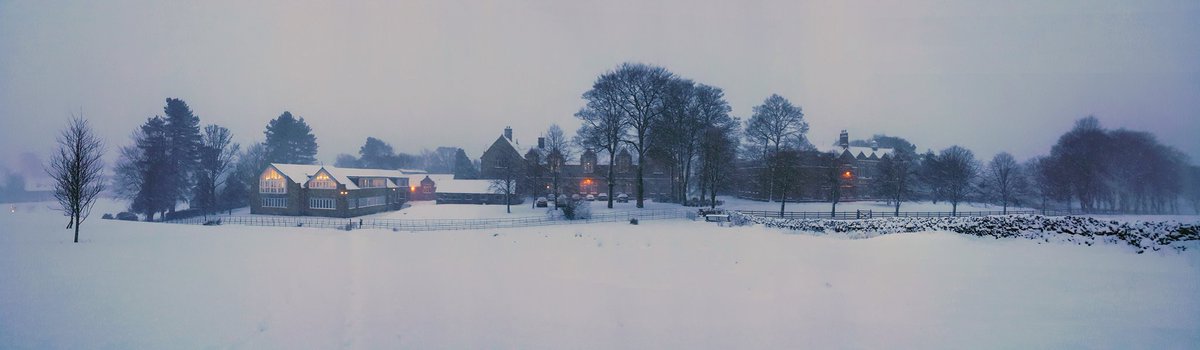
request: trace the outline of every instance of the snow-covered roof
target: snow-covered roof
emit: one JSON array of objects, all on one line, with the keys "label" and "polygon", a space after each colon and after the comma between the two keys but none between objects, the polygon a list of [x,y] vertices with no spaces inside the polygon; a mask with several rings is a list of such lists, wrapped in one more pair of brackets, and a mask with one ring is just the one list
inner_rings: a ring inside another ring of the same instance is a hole
[{"label": "snow-covered roof", "polygon": [[402,168],[397,170],[406,175],[421,174],[427,174],[427,170],[415,169],[404,169]]},{"label": "snow-covered roof", "polygon": [[445,179],[441,181],[435,180],[436,192],[441,193],[492,193],[491,188],[492,180],[473,179],[469,180],[465,179]]},{"label": "snow-covered roof", "polygon": [[884,156],[893,154],[894,150],[891,148],[882,148],[874,149],[870,147],[851,146],[846,148],[836,146],[830,151],[840,155],[847,151],[854,157],[857,158],[861,155],[866,158],[871,158],[873,154],[876,158],[880,158]]},{"label": "snow-covered roof", "polygon": [[293,181],[305,186],[310,178],[323,169],[337,182],[346,186],[347,190],[354,190],[359,188],[355,182],[351,178],[367,177],[374,178],[388,178],[385,188],[395,188],[400,186],[394,180],[400,178],[408,178],[398,170],[369,169],[349,168],[341,168],[329,166],[293,164],[286,164],[272,163],[271,165]]}]

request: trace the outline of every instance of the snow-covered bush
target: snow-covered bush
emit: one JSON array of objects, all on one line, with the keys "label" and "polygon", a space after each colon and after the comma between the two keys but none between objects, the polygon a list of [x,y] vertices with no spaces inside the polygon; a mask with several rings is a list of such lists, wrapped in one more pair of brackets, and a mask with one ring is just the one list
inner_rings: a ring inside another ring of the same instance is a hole
[{"label": "snow-covered bush", "polygon": [[571,220],[584,220],[591,219],[590,202],[581,200],[571,200],[566,202],[560,208],[562,211],[564,218]]},{"label": "snow-covered bush", "polygon": [[1062,217],[1052,217],[1037,215],[1011,215],[1003,216],[919,218],[909,217],[849,220],[807,219],[788,219],[753,216],[733,212],[731,220],[735,225],[753,223],[779,228],[816,233],[843,233],[852,238],[864,238],[893,233],[933,231],[947,231],[983,237],[1006,238],[1024,238],[1047,241],[1054,240],[1092,246],[1096,241],[1127,244],[1136,248],[1139,254],[1147,250],[1157,251],[1167,247],[1181,252],[1186,250],[1189,243],[1200,241],[1200,226],[1169,221],[1161,222],[1135,221],[1127,222],[1105,221],[1089,217],[1068,216]]}]

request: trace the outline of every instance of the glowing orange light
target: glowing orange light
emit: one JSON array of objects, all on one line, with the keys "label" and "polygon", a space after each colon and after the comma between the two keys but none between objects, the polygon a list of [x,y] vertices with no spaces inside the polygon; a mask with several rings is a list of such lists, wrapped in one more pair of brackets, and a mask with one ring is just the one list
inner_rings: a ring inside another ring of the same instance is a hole
[{"label": "glowing orange light", "polygon": [[410,186],[410,190],[411,192],[415,192],[416,190],[416,186]]},{"label": "glowing orange light", "polygon": [[846,171],[841,175],[845,178],[850,178],[852,175],[851,171]]}]

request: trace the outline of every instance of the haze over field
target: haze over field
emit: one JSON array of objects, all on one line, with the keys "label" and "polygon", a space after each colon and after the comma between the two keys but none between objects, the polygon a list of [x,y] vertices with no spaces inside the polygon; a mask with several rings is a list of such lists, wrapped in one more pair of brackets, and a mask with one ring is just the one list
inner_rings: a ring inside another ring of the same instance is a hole
[{"label": "haze over field", "polygon": [[1200,2],[1182,1],[916,1],[883,3],[871,1],[680,2],[415,2],[370,4],[214,1],[195,3],[144,1],[76,2],[0,1],[0,166],[19,168],[21,152],[46,153],[70,113],[84,111],[113,149],[129,143],[128,134],[148,117],[161,113],[165,97],[184,98],[204,122],[229,126],[240,143],[262,140],[263,125],[286,109],[309,120],[321,146],[318,160],[331,164],[338,153],[356,153],[366,136],[380,137],[405,153],[445,145],[462,147],[475,159],[504,126],[512,124],[520,141],[529,143],[552,122],[573,133],[578,122],[572,115],[584,104],[580,97],[598,75],[627,60],[661,65],[679,74],[723,88],[736,116],[747,118],[752,107],[774,92],[804,107],[814,145],[831,145],[840,129],[849,129],[854,139],[881,133],[903,136],[925,150],[961,144],[985,159],[1002,150],[1022,159],[1045,152],[1078,118],[1095,113],[1107,127],[1146,130],[1198,160],[1200,155],[1200,39]]}]

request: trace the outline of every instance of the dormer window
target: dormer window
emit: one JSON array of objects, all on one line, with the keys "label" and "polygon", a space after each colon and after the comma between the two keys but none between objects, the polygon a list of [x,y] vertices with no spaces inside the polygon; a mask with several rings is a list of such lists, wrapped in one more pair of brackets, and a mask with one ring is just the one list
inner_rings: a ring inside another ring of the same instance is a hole
[{"label": "dormer window", "polygon": [[337,183],[330,177],[328,173],[322,171],[317,174],[309,181],[308,188],[313,189],[337,189]]},{"label": "dormer window", "polygon": [[386,179],[382,178],[358,178],[358,186],[361,188],[382,188],[386,187]]},{"label": "dormer window", "polygon": [[286,193],[286,181],[282,175],[273,168],[268,168],[262,175],[260,178],[260,186],[259,184],[260,193],[269,194],[282,194]]}]

